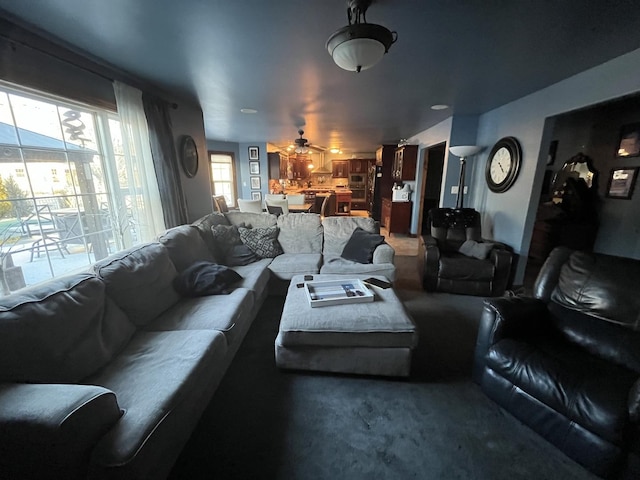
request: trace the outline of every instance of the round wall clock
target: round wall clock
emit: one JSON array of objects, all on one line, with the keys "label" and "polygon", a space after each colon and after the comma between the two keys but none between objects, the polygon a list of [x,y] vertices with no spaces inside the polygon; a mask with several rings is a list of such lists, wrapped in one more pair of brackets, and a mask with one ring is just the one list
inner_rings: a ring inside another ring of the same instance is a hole
[{"label": "round wall clock", "polygon": [[181,144],[180,153],[181,161],[183,169],[187,177],[191,178],[196,175],[198,168],[198,154],[196,145],[194,139],[189,135],[183,137]]},{"label": "round wall clock", "polygon": [[521,161],[521,148],[519,142],[513,137],[506,137],[501,139],[495,144],[490,153],[486,164],[485,175],[488,186],[493,192],[500,193],[507,191],[514,183],[519,172]]}]

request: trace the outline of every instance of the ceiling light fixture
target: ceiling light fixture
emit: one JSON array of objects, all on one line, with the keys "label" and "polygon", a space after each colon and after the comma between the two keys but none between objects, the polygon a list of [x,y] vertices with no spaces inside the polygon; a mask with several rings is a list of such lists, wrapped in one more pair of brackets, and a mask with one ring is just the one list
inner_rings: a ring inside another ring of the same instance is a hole
[{"label": "ceiling light fixture", "polygon": [[431,109],[436,111],[448,109],[449,107],[448,105],[444,104],[435,104],[430,107]]},{"label": "ceiling light fixture", "polygon": [[326,44],[327,49],[336,64],[345,70],[359,72],[370,68],[380,61],[383,55],[387,53],[392,44],[397,41],[397,32],[393,32],[382,26],[366,23],[366,11],[371,4],[373,0],[347,0],[347,13],[349,25],[338,30],[331,35]]},{"label": "ceiling light fixture", "polygon": [[301,138],[295,139],[296,148],[295,149],[295,153],[300,154],[307,154],[309,151],[308,145],[307,147],[308,140],[302,137],[303,133],[305,132],[301,129],[297,131]]}]

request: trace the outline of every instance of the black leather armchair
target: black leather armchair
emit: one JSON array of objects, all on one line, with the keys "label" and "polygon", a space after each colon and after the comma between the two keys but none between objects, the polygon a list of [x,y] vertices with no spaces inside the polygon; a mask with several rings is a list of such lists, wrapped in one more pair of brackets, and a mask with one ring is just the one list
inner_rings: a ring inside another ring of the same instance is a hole
[{"label": "black leather armchair", "polygon": [[[481,225],[480,214],[474,209],[433,208],[429,211],[428,218],[429,234],[422,235],[420,255],[424,255],[423,285],[425,290],[483,296],[498,296],[503,294],[509,283],[512,258],[512,254],[508,246],[498,242],[489,241],[481,239]],[[466,255],[460,252],[461,247],[474,246],[471,252],[465,251]]]},{"label": "black leather armchair", "polygon": [[637,288],[640,283],[640,261],[631,259],[576,251],[563,247],[558,247],[551,252],[539,274],[534,287],[534,298],[516,297],[485,300],[475,352],[473,377],[487,395],[516,417],[592,472],[605,478],[640,478],[640,297]]}]

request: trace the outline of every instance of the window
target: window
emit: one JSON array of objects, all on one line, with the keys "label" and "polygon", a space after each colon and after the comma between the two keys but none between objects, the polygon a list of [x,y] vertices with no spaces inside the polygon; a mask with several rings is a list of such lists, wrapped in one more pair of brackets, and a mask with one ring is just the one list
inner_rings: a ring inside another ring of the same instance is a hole
[{"label": "window", "polygon": [[159,205],[145,205],[139,193],[139,179],[126,160],[126,145],[117,114],[66,100],[22,90],[0,83],[0,209],[0,295],[58,276],[81,270],[114,252],[141,242],[152,240],[151,234],[143,227],[147,224],[146,215]]},{"label": "window", "polygon": [[210,153],[211,175],[212,187],[214,195],[223,195],[228,206],[232,207],[236,206],[236,199],[234,173],[234,158],[232,154],[228,153]]}]

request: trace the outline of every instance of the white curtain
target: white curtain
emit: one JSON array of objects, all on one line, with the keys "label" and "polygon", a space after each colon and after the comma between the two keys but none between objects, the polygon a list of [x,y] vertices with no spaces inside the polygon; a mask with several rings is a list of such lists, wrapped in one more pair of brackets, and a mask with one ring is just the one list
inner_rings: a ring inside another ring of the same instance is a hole
[{"label": "white curtain", "polygon": [[127,172],[130,200],[127,204],[128,213],[136,229],[138,241],[143,242],[152,240],[160,233],[166,229],[163,216],[162,205],[150,147],[148,126],[143,106],[142,91],[114,80],[114,89],[119,117],[122,130],[124,152],[127,159]]}]

